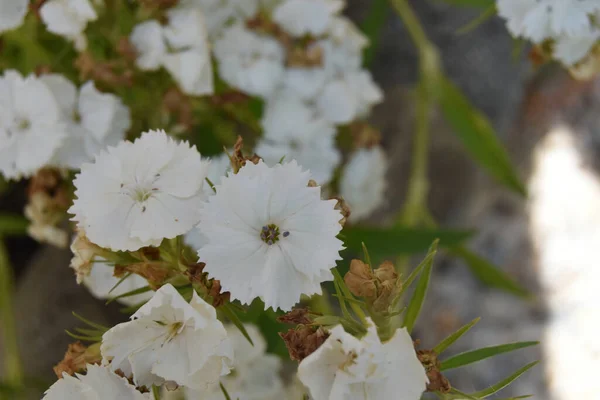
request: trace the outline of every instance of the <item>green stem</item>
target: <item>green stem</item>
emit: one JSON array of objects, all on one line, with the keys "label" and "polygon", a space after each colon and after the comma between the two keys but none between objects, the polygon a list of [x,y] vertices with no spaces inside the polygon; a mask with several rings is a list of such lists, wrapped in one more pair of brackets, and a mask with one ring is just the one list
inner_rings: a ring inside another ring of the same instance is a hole
[{"label": "green stem", "polygon": [[424,48],[431,45],[420,23],[418,18],[409,4],[407,0],[390,0],[390,2],[402,20],[415,45],[420,51]]},{"label": "green stem", "polygon": [[[346,285],[342,277],[337,268],[333,268],[332,271],[336,282],[339,286],[340,291],[341,291],[343,296],[352,299],[354,297]],[[349,302],[352,309],[363,325],[367,324],[366,323],[366,316],[364,312],[361,307],[357,304],[353,302]]]},{"label": "green stem", "polygon": [[17,387],[21,385],[23,377],[22,368],[18,347],[16,327],[13,312],[12,296],[13,292],[13,282],[12,271],[5,246],[0,237],[0,328],[3,340],[5,359],[5,371],[8,383]]}]

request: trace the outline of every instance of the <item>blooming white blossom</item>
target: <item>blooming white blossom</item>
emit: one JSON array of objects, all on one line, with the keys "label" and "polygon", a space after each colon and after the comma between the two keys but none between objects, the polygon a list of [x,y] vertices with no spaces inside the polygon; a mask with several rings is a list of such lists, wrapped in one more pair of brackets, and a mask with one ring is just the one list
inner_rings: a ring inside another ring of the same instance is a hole
[{"label": "blooming white blossom", "polygon": [[553,53],[553,56],[567,66],[572,66],[585,58],[585,57],[596,44],[600,38],[600,30],[596,29],[593,34],[578,36],[561,37],[556,42]]},{"label": "blooming white blossom", "polygon": [[332,329],[328,338],[316,351],[300,362],[298,370],[298,376],[301,382],[308,387],[313,400],[335,400],[352,399],[356,400],[381,399],[418,400],[426,388],[428,381],[424,368],[417,357],[412,340],[406,328],[398,329],[389,341],[382,343],[379,338],[375,327],[372,322],[364,338],[358,339],[344,331],[340,325]]},{"label": "blooming white blossom", "polygon": [[348,204],[351,210],[350,220],[353,221],[359,220],[367,216],[383,203],[386,186],[385,175],[387,168],[387,162],[384,151],[379,147],[374,147],[370,149],[361,149],[354,153],[345,167],[342,174],[340,185],[340,193]]},{"label": "blooming white blossom", "polygon": [[24,79],[18,72],[8,69],[0,79],[0,172],[8,179],[17,179],[30,176],[40,168],[48,164],[63,141],[66,129],[62,119],[62,114],[59,106],[48,87],[41,81],[32,75]]},{"label": "blooming white blossom", "polygon": [[162,66],[168,71],[185,93],[192,95],[201,95],[214,93],[213,75],[204,15],[198,7],[184,3],[167,11],[168,25],[162,26],[158,21],[150,20],[137,25],[132,32],[130,40],[138,52],[137,65],[141,70],[156,70]]},{"label": "blooming white blossom", "polygon": [[99,92],[91,81],[83,85],[78,92],[76,86],[62,75],[50,74],[39,77],[51,90],[60,106],[67,126],[67,137],[55,154],[52,163],[59,166],[77,169],[85,162],[90,162],[104,147],[117,145],[124,137],[131,124],[130,113],[128,107],[124,105],[120,98],[112,94]]},{"label": "blooming white blossom", "polygon": [[[94,262],[89,274],[83,277],[83,283],[94,297],[100,299],[106,299],[111,298],[148,286],[148,282],[143,278],[136,274],[132,274],[122,280],[114,276],[114,266],[109,264],[104,260],[98,257]],[[117,301],[128,306],[135,306],[152,298],[154,292],[151,290],[146,292],[117,299]]]},{"label": "blooming white blossom", "polygon": [[220,34],[227,25],[243,21],[256,15],[259,10],[261,0],[183,0],[192,3],[197,4],[206,16],[207,28],[209,35],[214,38]]},{"label": "blooming white blossom", "polygon": [[110,147],[97,156],[94,163],[82,165],[81,171],[73,181],[77,198],[69,211],[79,227],[84,229],[89,240],[97,245],[115,250],[136,250],[144,246],[159,245],[163,238],[172,238],[190,231],[200,220],[199,210],[204,196],[203,186],[209,164],[202,160],[195,147],[190,147],[186,141],[178,143],[163,131],[148,131],[132,143],[124,141],[115,147]]},{"label": "blooming white blossom", "polygon": [[335,210],[336,200],[322,201],[320,187],[307,187],[311,174],[304,170],[294,161],[269,167],[262,160],[257,164],[247,163],[238,173],[222,179],[216,194],[208,199],[201,211],[200,233],[207,237],[208,243],[198,251],[200,260],[206,263],[205,271],[212,277],[219,280],[224,291],[229,291],[232,298],[248,304],[259,296],[268,307],[290,310],[303,294],[310,295],[321,292],[320,282],[332,279],[331,269],[340,258],[339,251],[343,248],[342,243],[336,236],[341,230],[339,211]]},{"label": "blooming white blossom", "polygon": [[76,373],[75,377],[68,375],[65,371],[62,378],[52,385],[45,394],[42,400],[67,400],[98,399],[139,400],[150,400],[149,394],[143,394],[136,390],[135,386],[131,385],[126,378],[120,376],[106,368],[96,365],[88,364],[86,368],[88,372],[84,375]]},{"label": "blooming white blossom", "polygon": [[97,19],[97,15],[90,0],[49,0],[44,3],[40,9],[40,16],[49,31],[73,41],[77,50],[81,51],[86,49],[87,45],[87,38],[83,35],[88,23]]},{"label": "blooming white blossom", "polygon": [[264,134],[254,151],[265,160],[268,165],[273,166],[283,159],[289,161],[295,159],[302,166],[309,169],[315,181],[320,184],[327,184],[332,178],[334,170],[339,164],[341,160],[341,155],[335,144],[335,137],[336,131],[333,125],[318,116],[316,111],[294,95],[282,94],[270,99],[262,120]]},{"label": "blooming white blossom", "polygon": [[344,1],[340,0],[285,0],[273,10],[273,20],[288,32],[294,36],[299,37],[309,34],[315,36],[322,35],[326,31],[330,24],[333,15],[340,12],[344,6]]},{"label": "blooming white blossom", "polygon": [[0,32],[11,30],[20,26],[23,22],[29,6],[29,0],[0,0]]},{"label": "blooming white blossom", "polygon": [[282,79],[284,71],[284,50],[280,43],[273,38],[259,34],[248,29],[241,24],[235,24],[224,31],[222,37],[218,38],[214,45],[214,53],[219,65],[219,73],[222,79],[230,85],[250,94],[266,98],[271,95]]},{"label": "blooming white blossom", "polygon": [[233,354],[233,350],[224,327],[216,317],[216,309],[201,299],[194,290],[192,301],[188,304],[172,285],[168,284],[159,289],[151,300],[143,306],[132,316],[132,320],[113,327],[103,335],[101,350],[104,364],[110,360],[110,369],[115,370],[119,369],[129,376],[133,375],[135,384],[149,387],[154,384],[159,385],[169,381],[197,390],[204,390],[209,386],[218,382],[221,376],[229,372]]}]

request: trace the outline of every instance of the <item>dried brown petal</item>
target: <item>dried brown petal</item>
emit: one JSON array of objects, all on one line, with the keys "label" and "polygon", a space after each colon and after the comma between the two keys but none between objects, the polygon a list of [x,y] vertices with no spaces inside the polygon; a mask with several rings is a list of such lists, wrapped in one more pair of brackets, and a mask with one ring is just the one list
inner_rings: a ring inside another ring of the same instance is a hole
[{"label": "dried brown petal", "polygon": [[85,372],[87,364],[99,364],[101,360],[101,357],[98,344],[87,347],[78,341],[68,345],[68,349],[63,358],[53,369],[59,379],[63,378],[63,373],[67,373],[69,375],[73,375],[78,372]]},{"label": "dried brown petal", "polygon": [[344,281],[351,292],[356,296],[368,298],[372,298],[376,296],[377,292],[376,286],[374,282],[374,277],[370,266],[357,259],[351,261],[349,272],[344,276]]},{"label": "dried brown petal", "polygon": [[300,324],[304,325],[311,324],[312,320],[309,316],[309,312],[308,308],[296,308],[291,311],[277,318],[278,322],[290,324]]},{"label": "dried brown petal", "polygon": [[288,350],[291,359],[300,362],[319,348],[328,337],[329,335],[326,331],[321,328],[315,328],[308,326],[300,326],[296,329],[291,329],[284,333],[280,332],[279,334],[284,341]]}]

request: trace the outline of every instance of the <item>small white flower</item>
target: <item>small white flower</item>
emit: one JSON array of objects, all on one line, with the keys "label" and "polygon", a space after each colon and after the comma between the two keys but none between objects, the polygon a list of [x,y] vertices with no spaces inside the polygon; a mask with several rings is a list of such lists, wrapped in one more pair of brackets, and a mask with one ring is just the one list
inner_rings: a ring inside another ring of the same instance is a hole
[{"label": "small white flower", "polygon": [[284,71],[284,49],[275,39],[250,31],[241,24],[237,24],[224,30],[223,36],[215,41],[214,52],[219,65],[220,76],[230,85],[250,94],[266,98],[271,95],[282,79]]},{"label": "small white flower", "polygon": [[335,209],[336,200],[322,201],[320,187],[306,187],[311,173],[302,170],[295,161],[269,167],[262,161],[257,164],[248,163],[236,174],[222,179],[215,195],[210,197],[201,211],[200,233],[207,238],[208,244],[201,248],[198,253],[201,261],[206,263],[205,271],[220,281],[224,291],[231,291],[231,297],[247,304],[260,297],[267,307],[289,310],[299,301],[302,294],[310,295],[321,292],[320,282],[332,279],[331,269],[340,258],[339,251],[343,248],[342,243],[336,236],[342,230],[339,221],[342,215]]},{"label": "small white flower", "polygon": [[219,35],[228,24],[244,21],[256,15],[259,10],[259,6],[260,0],[186,0],[198,5],[203,12],[205,13],[209,35],[213,38]]},{"label": "small white flower", "polygon": [[48,30],[51,32],[64,37],[74,42],[76,49],[80,51],[85,50],[87,46],[87,40],[83,32],[84,32],[88,23],[97,19],[97,15],[90,1],[88,0],[47,0],[40,9],[40,15]]},{"label": "small white flower", "polygon": [[572,66],[583,59],[598,42],[600,35],[600,30],[594,30],[596,31],[592,34],[576,37],[562,37],[557,40],[554,47],[553,56],[567,66]]},{"label": "small white flower", "polygon": [[51,92],[45,84],[33,76],[23,78],[17,71],[7,70],[0,78],[0,170],[6,179],[17,179],[30,176],[40,168],[48,164],[56,151],[62,143],[65,136],[65,125],[62,121],[62,115],[59,106]]},{"label": "small white flower", "polygon": [[85,162],[90,162],[104,147],[117,145],[124,137],[131,124],[129,109],[123,104],[120,98],[112,94],[99,92],[91,81],[84,84],[78,92],[74,84],[62,75],[52,74],[43,75],[40,79],[50,88],[61,108],[67,125],[67,136],[62,145],[55,154],[52,163],[59,166],[77,169]]},{"label": "small white flower", "polygon": [[390,340],[384,343],[380,341],[375,327],[372,323],[366,335],[360,340],[345,332],[341,325],[332,329],[328,338],[316,351],[300,362],[298,376],[302,383],[308,387],[314,400],[338,400],[351,399],[355,400],[382,399],[419,400],[426,387],[428,380],[424,368],[417,357],[411,337],[405,328],[398,329]]},{"label": "small white flower", "polygon": [[101,351],[105,363],[109,361],[111,370],[121,369],[127,376],[133,375],[135,384],[149,387],[153,384],[159,385],[169,381],[198,390],[205,390],[209,385],[217,383],[220,377],[229,372],[233,351],[225,329],[222,324],[216,317],[216,310],[202,299],[194,291],[192,301],[188,304],[172,285],[168,284],[159,289],[151,300],[143,306],[132,316],[132,320],[115,326],[103,335]]},{"label": "small white flower", "polygon": [[334,126],[316,115],[316,112],[294,95],[282,94],[269,100],[262,122],[264,133],[263,137],[255,149],[256,153],[263,158],[268,165],[273,166],[283,159],[289,161],[295,159],[302,166],[310,170],[314,180],[321,185],[327,184],[332,178],[334,170],[339,164],[341,160],[341,156],[335,145],[335,136],[336,132]]},{"label": "small white flower", "polygon": [[159,69],[162,65],[165,56],[167,51],[167,47],[163,35],[163,28],[158,21],[153,20],[139,23],[134,27],[129,39],[137,51],[136,66],[142,70],[146,70],[151,71]]},{"label": "small white flower", "polygon": [[29,0],[0,0],[0,33],[17,28],[23,23],[29,4]]},{"label": "small white flower", "polygon": [[[114,266],[109,264],[101,258],[97,258],[94,262],[89,274],[83,277],[83,283],[94,297],[100,299],[106,299],[111,298],[148,286],[148,282],[143,278],[137,274],[133,274],[122,280],[114,276]],[[150,290],[146,292],[117,299],[117,301],[128,306],[134,306],[149,300],[153,296],[154,292]]]},{"label": "small white flower", "polygon": [[346,201],[350,207],[351,211],[350,221],[357,221],[369,215],[378,207],[383,203],[386,186],[385,176],[387,169],[387,162],[384,151],[379,147],[360,150],[354,153],[345,167],[342,174],[340,185],[340,193]]},{"label": "small white flower", "polygon": [[204,180],[208,169],[208,163],[201,160],[200,154],[186,142],[177,143],[163,131],[148,131],[134,142],[123,142],[100,153],[92,164],[83,164],[80,172],[73,181],[77,198],[69,211],[80,228],[84,229],[90,241],[100,246],[116,250],[136,250],[144,246],[159,245],[163,238],[173,238],[189,231],[199,222]]},{"label": "small white flower", "polygon": [[45,394],[42,400],[67,400],[98,399],[139,400],[150,400],[149,396],[143,394],[136,390],[135,386],[131,385],[128,380],[101,366],[88,364],[86,368],[88,372],[84,375],[78,374],[74,377],[64,373],[62,378],[52,385]]},{"label": "small white flower", "polygon": [[299,37],[309,34],[315,36],[322,35],[326,31],[330,24],[333,15],[339,13],[344,6],[344,1],[340,0],[284,0],[273,12],[273,20],[288,32],[294,36]]}]

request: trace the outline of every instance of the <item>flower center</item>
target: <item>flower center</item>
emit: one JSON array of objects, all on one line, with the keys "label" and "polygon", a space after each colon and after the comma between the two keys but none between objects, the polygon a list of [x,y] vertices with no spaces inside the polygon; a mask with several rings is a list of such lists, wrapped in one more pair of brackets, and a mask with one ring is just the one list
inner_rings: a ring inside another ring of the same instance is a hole
[{"label": "flower center", "polygon": [[182,322],[177,322],[170,325],[169,324],[167,337],[165,341],[165,342],[169,342],[175,338],[182,331],[184,327],[184,323]]},{"label": "flower center", "polygon": [[[268,245],[272,245],[277,242],[280,238],[280,231],[278,226],[274,224],[270,224],[262,227],[260,235],[261,240],[268,244]],[[288,237],[290,232],[285,231],[282,235],[284,237]]]},{"label": "flower center", "polygon": [[23,132],[27,130],[31,127],[31,123],[28,119],[20,117],[16,117],[13,122],[12,129],[9,129],[8,132],[9,136],[16,133],[17,134]]}]

